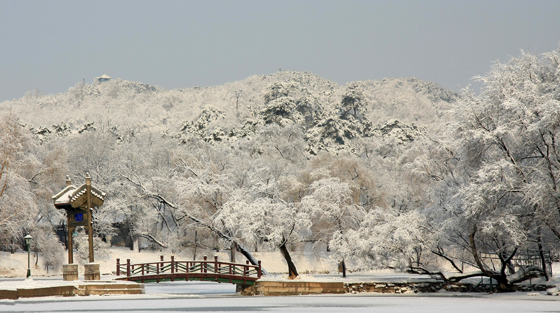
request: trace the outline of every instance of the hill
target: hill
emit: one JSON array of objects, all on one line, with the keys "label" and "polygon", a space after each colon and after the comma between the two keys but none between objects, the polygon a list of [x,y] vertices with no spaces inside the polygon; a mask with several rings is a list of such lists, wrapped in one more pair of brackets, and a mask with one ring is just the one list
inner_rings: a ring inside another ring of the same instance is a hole
[{"label": "hill", "polygon": [[[80,82],[63,93],[48,96],[32,91],[20,99],[0,103],[0,115],[5,119],[5,133],[0,132],[0,140],[15,148],[3,151],[11,161],[7,169],[19,185],[8,188],[12,193],[4,196],[5,208],[30,207],[24,216],[12,219],[5,232],[23,234],[37,220],[42,221],[42,228],[36,228],[33,237],[51,237],[41,249],[52,250],[59,245],[52,231],[64,225],[64,214],[53,208],[51,196],[62,188],[66,174],[81,180],[88,171],[95,185],[107,192],[107,202],[96,211],[94,225],[98,240],[117,234],[130,246],[181,251],[188,249],[224,249],[231,245],[230,240],[220,241],[214,232],[218,228],[257,251],[270,251],[294,249],[306,242],[313,242],[316,249],[323,250],[330,244],[333,221],[323,219],[326,215],[316,209],[350,210],[342,215],[378,210],[413,210],[421,198],[422,189],[408,186],[407,166],[427,143],[429,135],[436,133],[459,96],[433,83],[411,78],[403,78],[353,82],[342,86],[311,73],[285,71],[265,76],[252,76],[244,80],[218,86],[168,90],[142,83],[117,79],[89,84]],[[243,218],[264,216],[268,220],[262,225]],[[44,260],[52,266],[60,265],[54,256]],[[10,238],[0,238],[0,245],[10,246]],[[261,225],[253,232],[243,231],[251,225]],[[78,244],[78,252],[86,246]],[[316,228],[310,228],[312,219]]]},{"label": "hill", "polygon": [[248,121],[261,118],[267,103],[280,97],[289,97],[295,110],[299,110],[308,129],[321,118],[338,109],[345,93],[350,89],[359,90],[365,116],[372,124],[382,126],[387,122],[394,119],[407,124],[414,124],[418,127],[430,129],[438,123],[457,98],[457,94],[436,84],[413,78],[401,78],[353,82],[343,86],[329,80],[307,72],[282,71],[270,75],[252,76],[244,80],[217,86],[167,90],[156,86],[119,79],[89,84],[81,82],[72,87],[66,92],[54,95],[43,95],[31,92],[19,99],[0,103],[0,113],[11,111],[36,132],[47,134],[53,132],[78,132],[87,128],[89,123],[95,127],[112,126],[147,130],[159,133],[176,134],[185,129],[185,123],[194,123],[207,111],[219,112],[221,129],[239,128]]}]

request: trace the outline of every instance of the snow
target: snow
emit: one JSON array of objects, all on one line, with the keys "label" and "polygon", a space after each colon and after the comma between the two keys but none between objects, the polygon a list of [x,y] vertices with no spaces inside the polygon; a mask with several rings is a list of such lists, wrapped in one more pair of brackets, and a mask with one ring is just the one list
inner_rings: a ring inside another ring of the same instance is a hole
[{"label": "snow", "polygon": [[145,295],[141,297],[136,296],[51,298],[38,301],[34,299],[24,299],[13,301],[0,301],[0,311],[19,312],[66,312],[78,310],[82,312],[147,312],[151,311],[162,312],[170,311],[175,312],[213,312],[236,311],[244,312],[253,311],[288,312],[292,313],[303,312],[374,312],[378,313],[429,312],[452,312],[457,313],[490,312],[554,312],[558,310],[558,297],[549,297],[525,295],[514,295],[508,294],[487,296],[467,295],[461,294],[454,296],[435,294],[430,296],[418,295],[403,295],[393,296],[369,294],[351,295],[319,296],[265,297],[242,297],[225,294],[178,295]]},{"label": "snow", "polygon": [[68,285],[78,286],[86,284],[109,284],[113,283],[126,284],[136,284],[135,282],[119,281],[110,280],[90,281],[84,282],[83,280],[71,281],[63,281],[61,276],[55,276],[53,277],[39,277],[35,278],[31,277],[26,279],[6,279],[0,280],[0,290],[32,289],[33,288],[58,287],[56,286],[70,286]]},{"label": "snow", "polygon": [[[124,247],[113,247],[108,250],[109,257],[102,259],[96,258],[95,263],[100,263],[100,270],[103,277],[111,277],[116,270],[116,259],[120,258],[121,264],[125,264],[127,259],[131,259],[131,263],[145,263],[158,261],[162,254],[167,261],[171,259],[171,255],[175,255],[175,260],[192,260],[192,255],[178,254],[173,254],[169,252],[164,252],[145,250],[141,250],[141,252],[136,252]],[[292,256],[301,273],[310,272],[316,273],[335,272],[336,268],[336,264],[328,258],[327,253],[316,253],[309,251],[295,251]],[[25,277],[27,268],[27,252],[23,251],[18,251],[13,254],[6,252],[0,251],[0,278],[19,277]],[[274,252],[254,252],[253,254],[257,259],[262,261],[263,266],[271,273],[283,273],[287,271],[287,266],[280,252],[276,251]],[[211,258],[215,255],[219,256],[219,260],[229,260],[229,250],[224,250],[218,253],[212,250],[201,250],[198,255],[197,259],[202,259],[203,254]],[[43,266],[36,267],[34,264],[35,258],[32,254],[32,275],[45,276],[61,275],[61,271],[47,273]],[[238,263],[244,262],[244,258],[237,252]],[[79,265],[79,274],[83,276],[83,266]],[[39,262],[41,265],[41,255]]]},{"label": "snow", "polygon": [[52,200],[53,199],[55,204],[69,204],[71,196],[76,188],[74,185],[71,185],[67,186],[62,190],[58,193],[52,196]]},{"label": "snow", "polygon": [[[452,312],[456,313],[489,312],[557,312],[559,296],[545,296],[546,292],[521,292],[497,294],[447,292],[393,295],[370,293],[335,295],[296,296],[286,297],[244,297],[235,293],[235,285],[223,283],[191,281],[193,282],[174,282],[150,283],[145,285],[146,295],[123,295],[76,297],[49,297],[12,300],[0,300],[0,312],[65,312],[79,310],[85,312],[145,312],[150,311],[163,312],[170,311],[193,312],[254,311],[288,312],[292,313],[301,312],[389,312],[393,313],[414,312]],[[341,279],[339,274],[301,274],[298,281],[340,281],[355,282],[376,280],[390,282],[414,281],[424,282],[433,280],[427,275],[418,275],[396,272],[389,270],[379,270],[360,273],[349,273],[347,279]],[[54,286],[70,283],[62,281],[60,276],[54,277],[36,277],[31,279],[15,278],[0,278],[0,289],[9,289]],[[160,253],[147,251],[136,252],[123,248],[111,248],[111,257],[130,258],[139,262],[149,262],[159,258]],[[26,253],[19,252],[13,255],[4,253],[0,257],[0,266],[9,263],[14,266],[19,262],[20,272],[24,275],[24,265],[27,257]],[[267,252],[256,252],[266,263],[269,259],[283,260],[279,254]],[[295,256],[312,264],[314,259],[312,254],[303,255],[295,253]],[[101,262],[103,271],[107,271],[114,263],[108,260]],[[284,274],[276,274],[266,279],[285,280]],[[556,262],[552,270],[557,271],[560,265]],[[554,278],[550,283],[558,283],[558,279]],[[104,274],[104,279],[111,277]],[[532,283],[540,283],[537,279]],[[78,281],[71,284],[84,283]]]},{"label": "snow", "polygon": [[188,282],[165,282],[145,284],[145,294],[150,296],[157,295],[201,295],[205,296],[214,295],[236,295],[236,285],[233,284],[223,283],[190,281]]}]

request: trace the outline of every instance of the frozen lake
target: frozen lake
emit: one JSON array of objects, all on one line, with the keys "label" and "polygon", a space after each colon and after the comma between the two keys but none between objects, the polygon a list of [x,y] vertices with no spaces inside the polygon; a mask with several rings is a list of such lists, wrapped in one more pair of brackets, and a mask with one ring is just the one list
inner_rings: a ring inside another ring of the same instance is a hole
[{"label": "frozen lake", "polygon": [[246,297],[235,295],[235,285],[204,282],[170,283],[146,284],[146,294],[137,296],[103,296],[60,298],[23,299],[15,301],[0,301],[0,312],[131,312],[293,312],[388,312],[392,313],[409,312],[451,312],[455,313],[468,312],[560,312],[559,297],[539,295],[531,296],[524,293],[500,294],[496,295],[451,293],[435,294],[392,295],[367,294],[318,296],[267,297]]},{"label": "frozen lake", "polygon": [[236,296],[236,285],[225,283],[201,282],[191,281],[189,282],[173,282],[151,283],[145,284],[145,289],[146,295],[163,295],[167,294],[172,295],[195,295],[208,296],[212,295],[217,296]]}]

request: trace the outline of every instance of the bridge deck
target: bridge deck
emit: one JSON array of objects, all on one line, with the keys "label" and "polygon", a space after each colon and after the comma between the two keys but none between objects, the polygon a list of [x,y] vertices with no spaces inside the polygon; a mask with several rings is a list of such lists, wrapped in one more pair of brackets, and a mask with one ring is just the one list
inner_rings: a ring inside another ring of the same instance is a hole
[{"label": "bridge deck", "polygon": [[161,255],[161,260],[157,262],[132,264],[128,258],[126,264],[121,264],[119,259],[117,259],[117,280],[136,281],[145,283],[150,282],[185,280],[189,280],[212,281],[246,285],[253,285],[256,280],[260,278],[262,274],[260,260],[257,265],[245,264],[239,264],[227,262],[219,262],[216,255],[213,260],[208,260],[206,255],[202,261],[178,261],[172,256],[170,261],[164,261]]}]

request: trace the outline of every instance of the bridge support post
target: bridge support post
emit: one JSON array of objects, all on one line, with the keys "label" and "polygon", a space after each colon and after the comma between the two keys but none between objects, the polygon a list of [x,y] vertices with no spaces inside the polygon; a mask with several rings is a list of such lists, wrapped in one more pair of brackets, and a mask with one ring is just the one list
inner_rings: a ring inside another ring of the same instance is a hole
[{"label": "bridge support post", "polygon": [[130,277],[131,276],[131,272],[130,267],[131,266],[130,263],[130,259],[127,259],[127,277]]},{"label": "bridge support post", "polygon": [[255,295],[255,290],[256,292],[255,285],[240,284],[236,284],[236,292],[245,295]]},{"label": "bridge support post", "polygon": [[118,257],[116,260],[116,276],[120,276],[120,260]]},{"label": "bridge support post", "polygon": [[260,279],[262,275],[262,269],[261,262],[259,259],[258,264],[258,278]]},{"label": "bridge support post", "polygon": [[171,268],[170,270],[172,275],[171,278],[172,283],[174,281],[175,265],[174,256],[171,256],[171,264],[170,262]]}]

